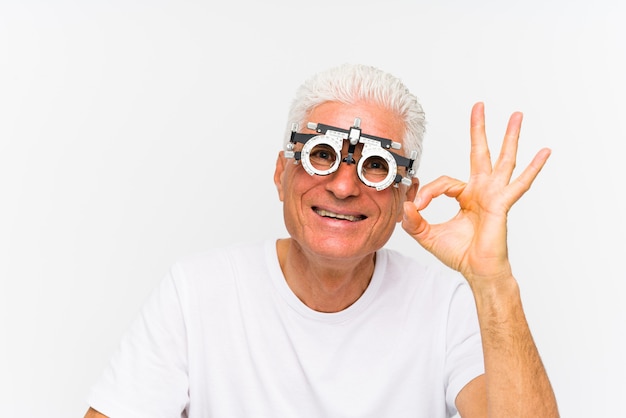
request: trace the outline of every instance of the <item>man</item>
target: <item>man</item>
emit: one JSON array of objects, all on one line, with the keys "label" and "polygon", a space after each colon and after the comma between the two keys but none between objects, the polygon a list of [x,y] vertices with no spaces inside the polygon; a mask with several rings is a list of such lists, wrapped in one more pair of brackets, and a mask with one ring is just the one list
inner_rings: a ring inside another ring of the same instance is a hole
[{"label": "man", "polygon": [[[458,412],[463,417],[558,417],[556,401],[523,314],[518,287],[507,258],[506,227],[508,209],[527,191],[549,156],[549,150],[541,150],[518,178],[511,182],[522,115],[512,114],[498,159],[492,164],[486,142],[483,104],[475,104],[471,116],[471,171],[468,183],[444,176],[419,189],[415,173],[420,153],[424,122],[420,105],[397,78],[369,66],[345,65],[314,76],[299,89],[290,113],[290,122],[295,122],[284,152],[278,154],[274,179],[283,207],[289,238],[243,245],[189,257],[177,263],[146,306],[92,394],[86,417],[448,417]],[[422,265],[383,247],[399,221],[417,242],[462,276]],[[445,195],[459,201],[459,214],[445,224],[431,225],[419,214],[433,199]]]}]

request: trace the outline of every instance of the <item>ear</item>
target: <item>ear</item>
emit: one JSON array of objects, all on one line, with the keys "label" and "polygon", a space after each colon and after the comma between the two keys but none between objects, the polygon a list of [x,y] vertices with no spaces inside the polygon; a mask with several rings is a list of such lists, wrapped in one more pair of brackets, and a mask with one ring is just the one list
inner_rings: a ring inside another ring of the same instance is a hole
[{"label": "ear", "polygon": [[284,201],[283,184],[282,185],[283,179],[283,174],[285,170],[285,166],[287,162],[285,157],[283,151],[279,151],[276,162],[276,165],[274,175],[274,182],[278,192],[280,202]]},{"label": "ear", "polygon": [[[406,190],[405,197],[404,201],[414,201],[415,198],[417,194],[417,192],[419,188],[419,179],[415,178],[412,178],[412,183]],[[403,218],[403,205],[401,205],[400,211],[397,220],[397,222],[401,222]]]},{"label": "ear", "polygon": [[406,200],[408,201],[412,201],[416,198],[417,192],[419,188],[419,179],[417,178],[412,178],[412,182],[411,186],[408,187],[406,194]]}]

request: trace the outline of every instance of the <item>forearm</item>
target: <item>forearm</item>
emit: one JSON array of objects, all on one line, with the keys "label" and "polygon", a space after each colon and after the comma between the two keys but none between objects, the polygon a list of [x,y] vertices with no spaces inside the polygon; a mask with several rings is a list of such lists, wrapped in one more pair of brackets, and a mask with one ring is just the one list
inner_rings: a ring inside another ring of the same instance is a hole
[{"label": "forearm", "polygon": [[528,326],[522,306],[518,284],[513,277],[504,279],[499,279],[495,284],[487,283],[472,286],[475,297],[483,345],[488,409],[490,417],[559,417],[555,396]]}]

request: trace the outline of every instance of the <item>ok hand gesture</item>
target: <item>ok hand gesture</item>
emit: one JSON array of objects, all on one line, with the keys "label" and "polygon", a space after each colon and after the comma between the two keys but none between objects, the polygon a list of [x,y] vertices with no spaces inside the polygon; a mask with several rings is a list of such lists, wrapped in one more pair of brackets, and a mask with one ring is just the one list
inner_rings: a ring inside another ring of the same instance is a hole
[{"label": "ok hand gesture", "polygon": [[[494,165],[489,152],[485,130],[484,104],[478,103],[473,106],[471,116],[471,130],[470,177],[467,183],[444,175],[420,189],[414,202],[405,202],[403,228],[426,249],[448,266],[462,273],[471,285],[486,283],[512,275],[507,252],[507,214],[512,206],[530,187],[550,155],[550,149],[541,149],[531,162],[517,178],[511,181],[516,162],[518,142],[523,114],[516,112],[510,117],[500,153]],[[455,217],[442,224],[431,224],[418,212],[427,207],[433,199],[443,195],[456,199],[460,207]]]}]

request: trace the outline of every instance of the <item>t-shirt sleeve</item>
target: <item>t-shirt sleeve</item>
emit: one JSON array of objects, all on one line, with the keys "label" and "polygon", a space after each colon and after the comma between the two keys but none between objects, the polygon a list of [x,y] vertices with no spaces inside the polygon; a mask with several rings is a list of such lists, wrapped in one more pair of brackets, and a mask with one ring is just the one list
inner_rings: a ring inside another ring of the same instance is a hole
[{"label": "t-shirt sleeve", "polygon": [[169,418],[181,418],[188,405],[188,378],[187,343],[184,318],[180,302],[180,291],[174,279],[175,265],[170,272],[147,300],[140,313],[121,342],[119,347],[100,379],[92,389],[88,402],[91,407],[108,416],[116,418],[134,417]]},{"label": "t-shirt sleeve", "polygon": [[455,401],[457,396],[464,386],[477,377],[484,374],[484,361],[481,338],[474,298],[469,285],[463,281],[456,289],[452,297],[449,311],[447,333],[446,366],[445,372],[447,377],[446,400],[449,412],[452,416],[457,413]]}]

